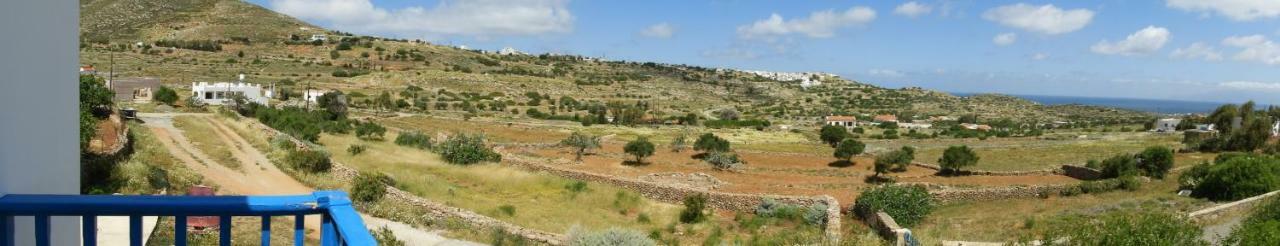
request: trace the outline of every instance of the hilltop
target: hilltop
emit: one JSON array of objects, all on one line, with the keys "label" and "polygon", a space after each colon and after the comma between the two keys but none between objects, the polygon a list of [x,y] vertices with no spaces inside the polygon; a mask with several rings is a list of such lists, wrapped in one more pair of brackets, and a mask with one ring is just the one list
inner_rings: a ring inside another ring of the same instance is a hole
[{"label": "hilltop", "polygon": [[[583,56],[543,54],[504,54],[439,45],[423,41],[359,36],[317,27],[259,6],[235,0],[191,0],[158,2],[137,0],[82,0],[82,63],[107,67],[109,54],[115,51],[118,76],[155,76],[170,84],[184,85],[192,81],[227,81],[239,73],[250,74],[250,82],[273,83],[293,92],[309,87],[333,89],[354,93],[358,103],[373,104],[372,97],[386,91],[412,109],[497,117],[523,116],[532,108],[553,118],[566,118],[591,112],[587,104],[620,103],[645,107],[649,118],[662,119],[700,113],[715,119],[714,110],[735,109],[746,119],[811,123],[818,117],[834,114],[897,114],[901,116],[975,115],[982,119],[1008,118],[1032,123],[1065,120],[1094,122],[1140,122],[1152,116],[1146,113],[1097,107],[1045,106],[1016,97],[993,95],[962,97],[918,88],[890,89],[833,76],[820,78],[821,86],[802,87],[799,80],[780,81],[744,71],[675,64],[601,60]],[[555,102],[574,102],[575,107],[545,107]],[[312,34],[328,34],[328,40],[310,41]]]}]

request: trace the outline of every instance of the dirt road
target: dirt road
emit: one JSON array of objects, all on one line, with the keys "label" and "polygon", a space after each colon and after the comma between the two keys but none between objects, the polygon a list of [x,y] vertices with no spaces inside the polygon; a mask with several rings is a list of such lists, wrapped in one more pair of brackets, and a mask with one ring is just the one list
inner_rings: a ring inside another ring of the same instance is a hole
[{"label": "dirt road", "polygon": [[[147,127],[160,141],[168,151],[186,166],[203,175],[207,181],[219,187],[218,192],[222,194],[255,195],[291,195],[311,193],[315,190],[295,180],[277,168],[266,155],[256,149],[245,139],[220,120],[206,114],[138,114]],[[228,168],[228,165],[215,161],[192,144],[181,131],[173,126],[173,117],[183,115],[196,117],[211,124],[220,141],[230,147],[234,159],[240,162],[239,169]],[[366,220],[366,225],[372,228],[385,226],[393,231],[396,236],[410,245],[476,245],[469,242],[448,239],[435,232],[424,231],[411,226],[366,215],[362,215]],[[320,216],[306,216],[306,226],[309,230],[308,236],[318,238]]]}]

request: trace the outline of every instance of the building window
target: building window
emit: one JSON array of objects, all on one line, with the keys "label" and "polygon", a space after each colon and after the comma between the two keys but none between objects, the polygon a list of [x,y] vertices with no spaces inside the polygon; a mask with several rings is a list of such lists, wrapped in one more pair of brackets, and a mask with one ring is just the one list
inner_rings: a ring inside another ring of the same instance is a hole
[{"label": "building window", "polygon": [[213,99],[213,93],[211,92],[205,92],[205,99]]}]

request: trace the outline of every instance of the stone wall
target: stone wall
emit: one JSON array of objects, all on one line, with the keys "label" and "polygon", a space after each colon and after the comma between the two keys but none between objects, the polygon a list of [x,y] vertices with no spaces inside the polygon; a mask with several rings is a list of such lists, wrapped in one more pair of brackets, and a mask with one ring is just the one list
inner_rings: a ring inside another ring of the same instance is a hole
[{"label": "stone wall", "polygon": [[1082,180],[1096,180],[1102,178],[1102,174],[1100,171],[1090,168],[1081,166],[1069,165],[1062,165],[1060,171],[1062,175]]},{"label": "stone wall", "polygon": [[909,229],[904,228],[898,225],[892,217],[883,211],[880,211],[870,216],[865,216],[865,223],[874,229],[879,234],[894,245],[897,246],[905,245],[905,234],[910,233]]},{"label": "stone wall", "polygon": [[1212,219],[1224,214],[1228,214],[1233,211],[1238,211],[1251,209],[1259,203],[1266,200],[1266,198],[1280,194],[1280,191],[1273,191],[1264,194],[1231,202],[1196,211],[1190,212],[1187,216],[1195,220],[1205,220]]},{"label": "stone wall", "polygon": [[[958,175],[967,175],[990,176],[1014,176],[1037,175],[1050,175],[1057,174],[1061,171],[1058,169],[1046,169],[1044,170],[1018,171],[992,171],[970,170],[965,170],[959,171]],[[922,163],[912,163],[912,165],[937,171],[941,171],[941,167],[937,165]]]},{"label": "stone wall", "polygon": [[1062,185],[1037,185],[983,188],[953,188],[947,187],[939,189],[931,189],[929,192],[938,203],[946,203],[962,201],[988,201],[1015,198],[1025,198],[1042,197],[1046,195],[1059,194],[1064,190],[1074,186],[1070,184]]}]

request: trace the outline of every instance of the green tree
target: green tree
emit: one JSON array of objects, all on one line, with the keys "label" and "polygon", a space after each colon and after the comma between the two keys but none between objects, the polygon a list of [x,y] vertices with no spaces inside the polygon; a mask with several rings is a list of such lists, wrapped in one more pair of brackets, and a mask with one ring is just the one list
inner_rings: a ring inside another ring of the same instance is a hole
[{"label": "green tree", "polygon": [[653,143],[649,141],[647,137],[642,136],[634,140],[627,143],[624,147],[624,152],[632,155],[636,157],[636,163],[643,163],[643,158],[653,155],[655,148]]},{"label": "green tree", "polygon": [[852,139],[844,139],[837,145],[834,151],[833,156],[847,162],[851,161],[852,157],[863,153],[865,149],[865,144],[859,141]]},{"label": "green tree", "polygon": [[161,86],[154,92],[154,98],[155,100],[170,106],[174,105],[174,103],[178,101],[179,97],[176,92],[176,91],[166,86]]},{"label": "green tree", "polygon": [[358,138],[365,140],[382,140],[386,131],[386,128],[378,124],[371,121],[360,122],[356,127],[356,134]]},{"label": "green tree", "polygon": [[684,208],[679,215],[680,222],[688,224],[689,223],[695,223],[703,221],[707,219],[708,215],[706,211],[706,206],[707,196],[700,194],[686,196],[683,201]]},{"label": "green tree", "polygon": [[1138,166],[1138,161],[1134,157],[1134,155],[1126,154],[1120,154],[1109,158],[1102,161],[1102,169],[1101,171],[1104,178],[1115,178],[1127,176],[1133,176],[1141,174],[1142,170]]},{"label": "green tree", "polygon": [[104,108],[109,109],[112,103],[113,92],[106,88],[102,79],[91,75],[81,75],[79,78],[79,85],[80,145],[82,147],[88,146],[88,143],[96,133],[99,112],[105,111]]},{"label": "green tree", "polygon": [[698,151],[711,152],[727,152],[731,149],[730,142],[711,133],[706,133],[698,137],[694,144],[694,149]]},{"label": "green tree", "polygon": [[335,59],[335,60],[341,57],[340,53],[336,50],[331,50],[329,53],[331,59]]},{"label": "green tree", "polygon": [[575,161],[581,161],[583,156],[588,150],[598,148],[600,147],[599,138],[598,136],[594,136],[581,132],[573,132],[570,136],[560,142],[563,145],[574,148],[575,152]]},{"label": "green tree", "polygon": [[1146,176],[1163,179],[1169,171],[1174,166],[1174,155],[1172,150],[1166,147],[1160,146],[1154,146],[1152,147],[1148,147],[1138,155],[1141,160],[1138,164],[1138,168],[1141,169]]},{"label": "green tree", "polygon": [[841,141],[850,136],[846,128],[842,126],[828,125],[824,125],[820,130],[820,139],[825,143],[832,147],[836,147]]},{"label": "green tree", "polygon": [[396,110],[396,106],[392,98],[390,93],[384,90],[376,99],[375,103],[382,109],[391,110]]},{"label": "green tree", "polygon": [[970,148],[964,145],[949,146],[944,152],[942,157],[939,159],[939,163],[944,172],[951,173],[959,172],[961,168],[975,165],[979,161],[980,157]]},{"label": "green tree", "polygon": [[322,94],[320,97],[316,97],[317,105],[330,114],[330,119],[345,119],[348,111],[348,106],[347,97],[340,91],[333,91]]},{"label": "green tree", "polygon": [[383,174],[379,173],[372,173],[362,172],[356,176],[352,187],[351,196],[352,199],[359,202],[374,203],[382,199],[386,192],[386,183],[383,182],[384,179],[390,179]]},{"label": "green tree", "polygon": [[906,168],[914,158],[915,148],[908,146],[903,146],[901,149],[888,152],[877,157],[874,166],[875,175],[878,176],[881,174],[894,170],[905,170]]}]

